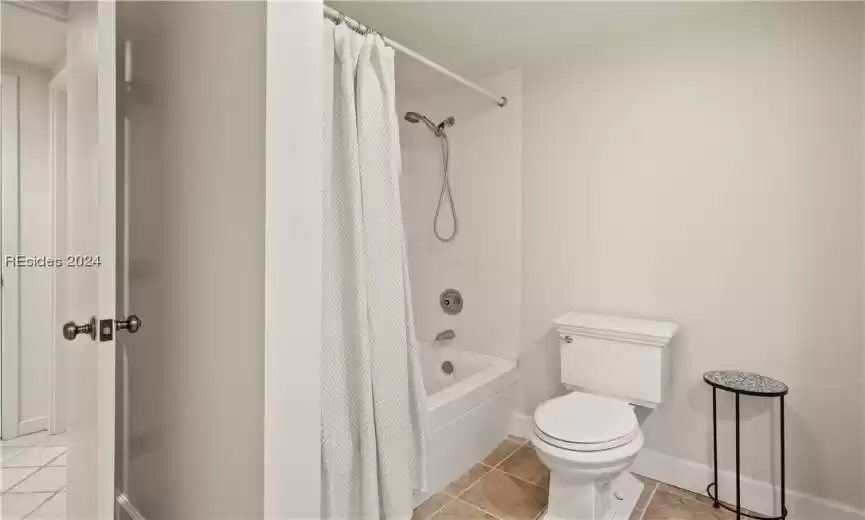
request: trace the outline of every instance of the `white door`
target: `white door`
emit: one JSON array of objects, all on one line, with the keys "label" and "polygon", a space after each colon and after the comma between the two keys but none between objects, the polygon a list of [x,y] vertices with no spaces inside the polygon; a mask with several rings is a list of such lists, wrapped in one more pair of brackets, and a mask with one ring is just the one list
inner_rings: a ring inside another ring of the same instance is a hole
[{"label": "white door", "polygon": [[[106,520],[114,517],[115,487],[115,362],[114,321],[115,315],[116,145],[115,6],[113,2],[72,2],[67,47],[67,187],[66,194],[67,232],[66,266],[67,286],[66,317],[78,326],[77,337],[72,330],[64,330],[66,352],[68,392],[68,426],[69,444],[67,474],[67,492],[68,520]],[[95,326],[89,331],[92,319]]]}]

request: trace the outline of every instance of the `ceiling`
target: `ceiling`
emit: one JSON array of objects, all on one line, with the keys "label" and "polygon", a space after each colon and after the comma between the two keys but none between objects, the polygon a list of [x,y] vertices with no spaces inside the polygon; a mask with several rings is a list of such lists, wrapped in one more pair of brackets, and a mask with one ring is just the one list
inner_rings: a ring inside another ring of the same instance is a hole
[{"label": "ceiling", "polygon": [[[498,1],[352,1],[326,2],[347,15],[460,74],[471,77],[555,61],[581,47],[603,39],[624,36],[704,10],[708,4],[685,2],[599,2],[533,1],[508,2]],[[397,80],[403,89],[422,91],[443,86],[441,76],[403,57],[397,57]]]},{"label": "ceiling", "polygon": [[[65,50],[66,25],[62,20],[60,9],[55,14],[54,9],[46,10],[48,3],[36,10],[29,5],[25,9],[16,2],[8,2],[4,1],[0,7],[0,14],[2,22],[2,40],[0,46],[3,58],[9,58],[43,68],[51,68],[63,57]],[[50,5],[60,4],[53,1]],[[35,1],[28,4],[36,5]]]}]

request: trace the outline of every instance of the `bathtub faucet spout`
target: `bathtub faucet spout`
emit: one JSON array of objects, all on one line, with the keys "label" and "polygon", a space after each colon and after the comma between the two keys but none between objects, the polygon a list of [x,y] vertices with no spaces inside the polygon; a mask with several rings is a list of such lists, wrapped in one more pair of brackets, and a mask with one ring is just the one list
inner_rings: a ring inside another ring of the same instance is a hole
[{"label": "bathtub faucet spout", "polygon": [[445,340],[450,340],[455,338],[455,333],[452,329],[448,329],[436,335],[435,341],[437,342]]}]

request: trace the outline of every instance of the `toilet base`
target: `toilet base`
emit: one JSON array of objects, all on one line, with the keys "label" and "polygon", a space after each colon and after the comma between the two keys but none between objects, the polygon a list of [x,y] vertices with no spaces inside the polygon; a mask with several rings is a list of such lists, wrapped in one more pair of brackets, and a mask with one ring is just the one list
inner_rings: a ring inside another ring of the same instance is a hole
[{"label": "toilet base", "polygon": [[601,483],[594,481],[577,484],[571,484],[556,476],[555,472],[551,474],[548,509],[539,519],[544,520],[628,520],[635,507],[644,487],[643,483],[629,472],[625,471],[609,482]]}]

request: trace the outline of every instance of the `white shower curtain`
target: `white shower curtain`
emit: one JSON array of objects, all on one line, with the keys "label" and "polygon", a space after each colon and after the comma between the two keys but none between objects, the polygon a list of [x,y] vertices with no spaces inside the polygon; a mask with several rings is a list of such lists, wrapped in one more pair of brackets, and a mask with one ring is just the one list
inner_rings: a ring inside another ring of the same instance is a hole
[{"label": "white shower curtain", "polygon": [[413,489],[422,487],[423,419],[421,401],[424,397],[410,299],[405,238],[399,195],[400,154],[397,117],[395,105],[394,52],[377,36],[362,36],[341,25],[325,24],[326,84],[333,78],[332,105],[324,120],[325,156],[323,260],[322,459],[322,517],[338,519],[410,519]]}]

